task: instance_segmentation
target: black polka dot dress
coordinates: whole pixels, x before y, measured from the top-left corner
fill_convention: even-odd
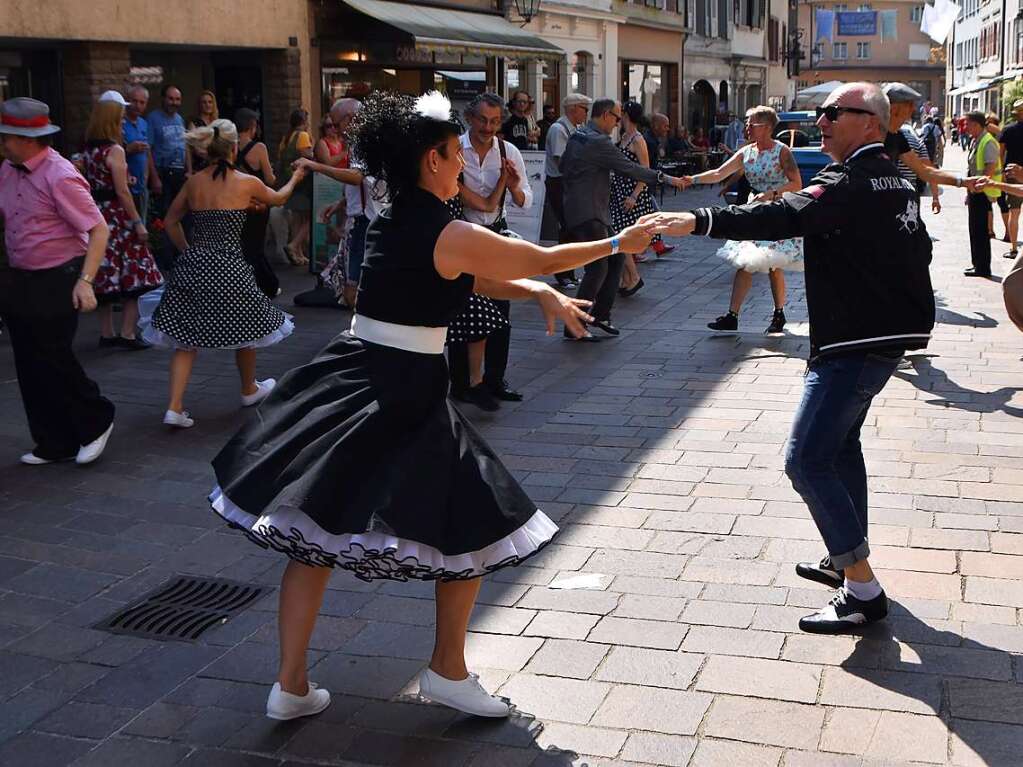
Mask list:
[[[452,344],[478,342],[485,339],[494,332],[510,327],[509,321],[498,309],[492,299],[477,293],[472,293],[463,311],[453,318],[448,327],[447,343]],[[462,220],[463,205],[457,196],[446,201],[445,204],[454,220]]]
[[[158,304],[150,318],[144,308],[140,307],[142,335],[150,343],[183,349],[231,349],[268,346],[290,335],[295,330],[291,317],[275,306],[257,286],[252,267],[245,259],[242,251],[241,234],[247,215],[246,210],[198,210],[192,212],[194,223],[193,242],[180,256]]]
[[[610,206],[611,222],[614,233],[618,233],[637,222],[642,216],[657,212],[657,207],[648,184],[638,197],[636,205],[630,210],[626,210],[624,206],[625,199],[630,196],[637,182],[630,177],[618,174],[612,174]],[[623,143],[619,143],[618,147],[632,162],[639,163],[638,157],[631,148],[634,141],[643,140],[639,133],[635,133]],[[660,235],[656,235],[653,241],[660,241]]]

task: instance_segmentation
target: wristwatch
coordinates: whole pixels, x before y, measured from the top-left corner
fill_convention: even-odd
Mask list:
[[[956,180],[956,186],[957,188],[961,188],[963,179],[961,177],[957,177]]]
[[[664,182],[665,176],[664,172],[662,171],[657,171],[657,175],[656,180],[659,184]]]

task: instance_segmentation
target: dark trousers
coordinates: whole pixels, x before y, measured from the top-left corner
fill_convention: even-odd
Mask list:
[[[559,243],[565,243],[566,229],[564,211],[563,188],[561,177],[547,177],[545,181],[546,191],[546,200],[550,202],[551,209],[557,222],[559,235]],[[569,280],[575,282],[575,270],[569,270],[562,272],[556,273],[555,276],[559,283]]]
[[[115,406],[100,394],[98,386],[86,375],[72,349],[79,314],[72,305],[72,292],[84,259],[76,258],[59,267],[36,271],[13,269],[0,272],[0,314],[9,331],[19,385],[37,456],[50,459],[74,457],[81,446],[92,442],[104,433],[113,421]]]
[[[175,168],[158,168],[157,170],[162,186],[162,192],[158,199],[154,215],[162,219],[165,218],[169,209],[186,181],[184,170]],[[165,272],[170,271],[173,267],[177,258],[177,252],[175,247],[168,236],[164,232],[162,245],[154,255],[160,269]],[[183,221],[187,239],[190,227]]]
[[[492,333],[485,338],[483,384],[493,391],[500,391],[506,387],[505,378],[509,357],[511,330],[510,326]],[[449,373],[452,393],[464,393],[469,387],[470,382],[468,358],[468,343],[449,343],[448,348],[448,357]],[[507,318],[510,311],[510,301],[491,299],[501,313]]]
[[[988,216],[992,209],[991,200],[984,193],[974,194],[970,193],[968,197],[968,227],[973,267],[978,272],[984,274],[991,274],[991,245],[988,231]]]
[[[601,258],[584,266],[584,275],[576,296],[580,299],[590,300],[594,303],[589,312],[598,321],[609,321],[624,267],[624,253]],[[609,236],[607,226],[599,220],[592,220],[571,228],[566,238],[566,242],[584,242],[605,239]]]

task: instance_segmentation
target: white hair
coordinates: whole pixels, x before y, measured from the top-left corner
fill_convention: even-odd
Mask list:
[[[860,83],[863,87],[863,100],[865,107],[877,116],[881,123],[882,128],[887,132],[891,117],[891,105],[889,99],[884,93],[879,86],[868,83]]]
[[[227,157],[227,150],[224,144],[238,144],[238,132],[234,122],[221,118],[214,121],[207,126],[202,126],[194,128],[185,134],[185,140],[191,146],[200,149],[209,153],[211,157]]]

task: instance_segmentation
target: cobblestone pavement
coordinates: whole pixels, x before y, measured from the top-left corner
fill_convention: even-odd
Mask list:
[[[1023,759],[1023,424],[1023,336],[1006,320],[997,281],[967,281],[959,275],[968,258],[965,206],[950,192],[940,218],[924,214],[937,242],[933,274],[940,307],[934,343],[894,378],[877,400],[863,433],[871,478],[874,562],[895,605],[889,622],[856,638],[800,635],[796,618],[827,600],[827,591],[794,577],[793,562],[823,553],[817,532],[782,472],[782,447],[800,391],[807,341],[801,276],[790,276],[789,333],[779,340],[762,337],[771,309],[765,278],[758,279],[738,337],[712,338],[703,326],[725,308],[731,277],[706,239],[686,241],[672,256],[642,267],[648,288],[619,304],[620,340],[579,346],[546,337],[531,307],[516,308],[511,382],[526,393],[525,403],[474,417],[538,503],[563,526],[560,539],[536,560],[487,580],[472,626],[470,657],[486,686],[512,698],[521,714],[504,723],[475,721],[412,699],[408,689],[431,647],[432,589],[415,584],[367,584],[335,574],[312,645],[313,677],[334,692],[332,706],[315,720],[276,724],[261,714],[276,658],[275,593],[192,644],[144,640],[95,630],[94,623],[176,573],[215,575],[275,587],[284,561],[218,524],[204,503],[212,481],[208,460],[245,415],[236,408],[237,384],[230,354],[201,354],[189,398],[198,426],[171,434],[160,425],[166,381],[166,354],[98,351],[95,318],[85,320],[78,340],[87,368],[119,406],[117,424],[107,455],[95,466],[19,467],[16,456],[29,446],[7,341],[0,344],[0,765],[436,765],[440,767],[706,765],[812,767],[888,764],[1019,765]],[[296,336],[259,356],[261,374],[277,374],[309,358],[348,318],[338,311],[298,309]],[[711,199],[704,192],[666,199],[671,208]],[[293,292],[307,281],[294,273],[285,280]],[[1008,267],[996,247],[995,271]]]

